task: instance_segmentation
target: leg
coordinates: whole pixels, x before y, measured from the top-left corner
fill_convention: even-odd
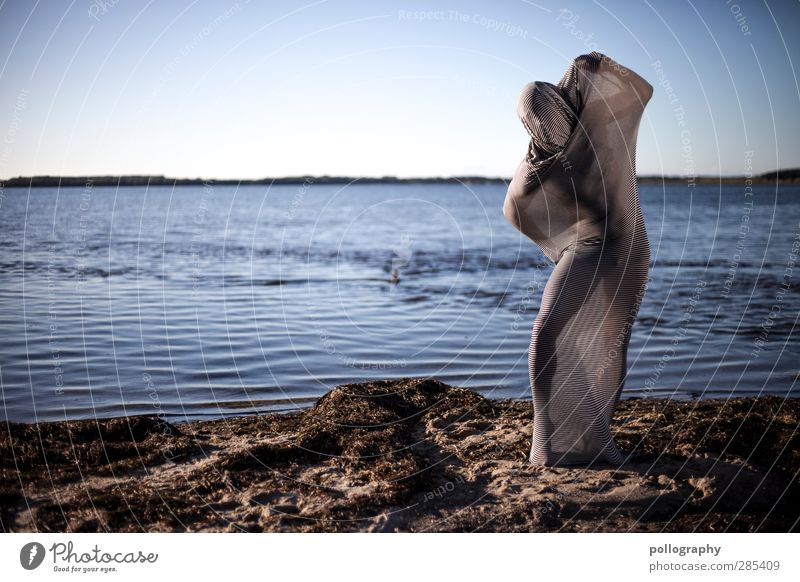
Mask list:
[[[569,332],[579,311],[591,289],[591,280],[586,280],[585,273],[590,262],[568,250],[558,262],[544,289],[539,312],[534,322],[528,356],[529,372],[534,408],[534,427],[529,462],[536,465],[564,464],[563,445],[554,448],[553,441],[558,432],[565,433],[566,425],[579,423],[573,416],[576,411],[568,384],[571,380],[568,370],[574,366],[576,348]],[[596,265],[591,268],[592,273]]]
[[[624,273],[617,265],[615,247],[580,247],[575,251],[567,250],[557,264],[544,290],[540,311],[534,323],[529,354],[529,369],[534,405],[534,426],[530,462],[539,465],[563,465],[584,464],[599,460],[618,464],[622,462],[622,455],[614,443],[609,430],[609,422],[625,370],[625,354],[630,328],[623,325],[630,306],[626,285],[619,289]]]

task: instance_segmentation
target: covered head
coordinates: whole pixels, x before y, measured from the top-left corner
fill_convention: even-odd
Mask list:
[[[553,156],[563,149],[577,122],[577,114],[566,94],[559,86],[547,82],[537,81],[526,85],[519,96],[517,111],[522,122],[531,137],[531,155],[539,160]]]

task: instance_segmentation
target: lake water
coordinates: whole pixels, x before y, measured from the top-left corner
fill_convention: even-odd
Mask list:
[[[306,408],[334,385],[371,378],[430,376],[495,397],[531,398],[526,363],[531,328],[552,264],[502,216],[504,185],[369,185],[297,186],[5,189],[0,200],[0,373],[3,418],[16,422],[156,413],[174,421]],[[794,333],[800,311],[797,284],[800,272],[790,255],[800,242],[800,186],[756,186],[750,196],[743,186],[643,186],[639,189],[651,244],[651,276],[628,352],[629,373],[623,397],[691,398],[771,393],[796,397],[800,346]]]

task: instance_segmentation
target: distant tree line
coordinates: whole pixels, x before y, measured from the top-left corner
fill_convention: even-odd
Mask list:
[[[374,177],[320,176],[301,176],[238,180],[225,179],[219,180],[196,178],[173,178],[160,175],[137,175],[59,176],[41,175],[43,176],[17,177],[11,178],[0,183],[4,188],[21,187],[151,186],[175,186],[213,184],[223,186],[262,185],[339,184],[359,183],[359,184],[506,184],[511,180],[499,177],[471,176],[399,178],[394,176]],[[753,183],[800,183],[800,168],[774,170],[751,177]],[[713,184],[718,183],[729,184],[744,183],[745,176],[695,176],[692,181],[696,183]],[[647,175],[638,177],[639,183],[684,183],[688,178],[679,176],[660,176]]]

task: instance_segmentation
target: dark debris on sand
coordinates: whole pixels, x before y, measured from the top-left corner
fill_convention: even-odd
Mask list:
[[[147,416],[34,424],[9,424],[0,433],[0,525],[4,531],[74,532],[103,531],[683,531],[796,532],[800,508],[798,426],[800,400],[773,397],[683,401],[631,399],[619,402],[612,426],[618,445],[631,456],[623,466],[535,467],[527,463],[532,425],[531,402],[487,399],[469,390],[452,387],[428,377],[339,385],[319,399],[313,408],[290,414],[274,414],[178,424]]]

